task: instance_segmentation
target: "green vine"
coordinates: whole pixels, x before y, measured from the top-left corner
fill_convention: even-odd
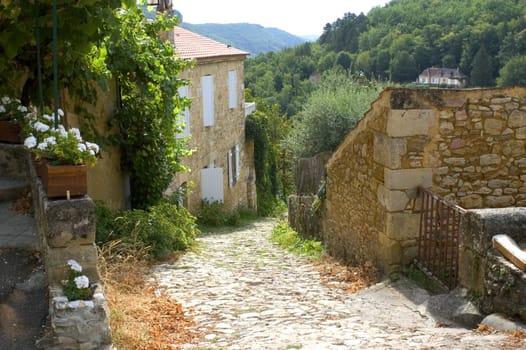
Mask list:
[[[160,40],[161,32],[174,27],[177,21],[163,16],[158,16],[155,21],[149,22],[136,6],[119,12],[118,17],[120,24],[118,31],[113,31],[106,42],[107,60],[108,67],[117,79],[120,89],[121,105],[110,122],[121,131],[115,137],[123,152],[121,163],[123,169],[129,172],[132,191],[132,207],[137,208],[146,208],[159,202],[176,171],[184,170],[179,161],[182,156],[188,153],[185,149],[185,145],[175,135],[181,131],[178,115],[190,102],[178,96],[178,87],[188,84],[185,80],[177,78],[180,71],[189,67],[190,62],[180,59],[176,59],[173,46],[169,42]]]
[[[130,174],[132,193],[132,207],[143,208],[158,203],[176,171],[183,170],[178,160],[186,153],[184,143],[177,139],[179,113],[190,101],[178,97],[178,88],[187,82],[177,78],[180,71],[191,66],[187,61],[175,58],[173,46],[161,39],[161,33],[176,25],[176,20],[159,15],[155,21],[148,21],[133,0],[57,0],[59,88],[83,102],[93,103],[97,100],[96,83],[106,92],[109,80],[116,79],[120,92],[120,103],[110,123],[120,132],[105,140],[98,135],[94,126],[94,118],[77,106],[75,112],[83,117],[81,122],[89,135],[95,136],[98,144],[115,143],[122,147],[122,169]],[[0,93],[21,99],[24,105],[40,106],[37,51],[39,46],[42,59],[43,105],[52,105],[52,21],[51,0],[30,1],[8,0],[0,3]],[[41,38],[38,46],[36,37]]]

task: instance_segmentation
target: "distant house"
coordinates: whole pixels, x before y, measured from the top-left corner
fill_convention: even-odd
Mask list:
[[[230,46],[215,41],[177,26],[169,36],[180,58],[194,60],[194,67],[182,72],[179,78],[184,78],[190,81],[188,86],[180,88],[179,95],[191,99],[191,107],[186,109],[182,116],[185,126],[183,132],[177,136],[189,138],[188,148],[194,150],[193,154],[183,158],[182,162],[190,171],[176,174],[168,192],[180,191],[186,194],[182,203],[191,211],[195,212],[200,208],[203,201],[220,202],[231,208],[242,207],[255,208],[255,178],[253,164],[253,149],[245,145],[245,117],[255,106],[244,103],[244,61],[248,53]]]
[[[425,69],[418,77],[417,84],[421,85],[440,86],[455,88],[461,88],[465,86],[467,81],[467,77],[458,69],[429,67]]]

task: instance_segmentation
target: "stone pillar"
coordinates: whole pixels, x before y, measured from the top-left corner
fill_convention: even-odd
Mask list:
[[[36,175],[35,169],[29,156],[30,171],[37,232],[40,240],[44,265],[47,273],[50,292],[50,316],[52,334],[48,334],[39,341],[40,346],[47,349],[105,349],[111,346],[111,333],[109,325],[109,312],[100,282],[100,277],[97,266],[97,249],[95,243],[95,207],[93,201],[87,196],[80,198],[68,200],[49,200],[46,195],[41,181]],[[66,262],[71,259],[75,260],[83,267],[83,272],[89,279],[92,285],[98,285],[92,300],[86,301],[69,301],[63,294],[61,281],[66,279],[68,268]]]
[[[406,110],[390,110],[387,115],[386,133],[375,132],[374,139],[374,161],[383,168],[383,183],[377,187],[377,200],[385,210],[386,220],[386,231],[379,236],[380,248],[380,260],[386,273],[396,270],[400,265],[407,265],[413,260],[417,252],[417,241],[419,233],[420,213],[414,212],[412,206],[416,197],[417,187],[431,187],[433,172],[431,168],[424,167],[419,159],[423,158],[424,148],[427,144],[427,137],[432,134],[437,124],[434,109],[410,109]]]

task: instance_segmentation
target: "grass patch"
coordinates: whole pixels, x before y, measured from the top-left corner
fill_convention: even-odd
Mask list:
[[[297,255],[304,256],[314,261],[321,259],[324,255],[324,250],[322,244],[320,241],[304,239],[299,236],[297,232],[292,229],[286,222],[281,221],[274,229],[270,237],[271,241],[280,245],[280,246]]]
[[[229,228],[236,227],[243,227],[249,225],[259,218],[259,217],[256,211],[242,207],[234,209],[230,209],[222,203],[216,202],[203,202],[202,207],[196,215],[198,227],[201,232],[212,233],[217,233],[230,232]]]

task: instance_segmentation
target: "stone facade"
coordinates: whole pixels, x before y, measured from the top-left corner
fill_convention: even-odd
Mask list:
[[[415,193],[418,186],[429,188],[468,209],[474,208],[520,206],[525,204],[526,184],[526,147],[526,87],[461,90],[417,89],[385,89],[357,126],[350,132],[329,161],[327,167],[327,183],[326,214],[324,220],[324,238],[331,253],[349,261],[359,262],[372,261],[387,273],[409,263],[415,257],[419,227],[418,200]]]
[[[244,94],[243,85],[244,76],[243,63],[244,57],[227,58],[223,57],[219,59],[210,59],[198,62],[195,67],[183,73],[181,77],[190,81],[188,96],[192,102],[189,112],[190,121],[188,149],[193,150],[192,154],[183,158],[182,163],[190,171],[177,173],[168,191],[170,193],[178,190],[183,185],[189,190],[184,204],[192,212],[196,212],[201,206],[203,199],[201,173],[203,169],[214,167],[222,170],[223,186],[223,203],[230,208],[249,207],[248,193],[250,186],[255,180],[253,168],[253,160],[248,158],[245,140]],[[201,77],[211,75],[214,82],[215,117],[213,126],[204,126]],[[232,185],[229,181],[229,149],[234,154],[236,145],[238,146],[240,168],[237,180]],[[229,108],[229,82],[228,77],[229,71],[235,71],[237,76],[237,90],[238,101],[235,108]],[[254,204],[254,194],[251,190],[252,195],[250,203]]]

